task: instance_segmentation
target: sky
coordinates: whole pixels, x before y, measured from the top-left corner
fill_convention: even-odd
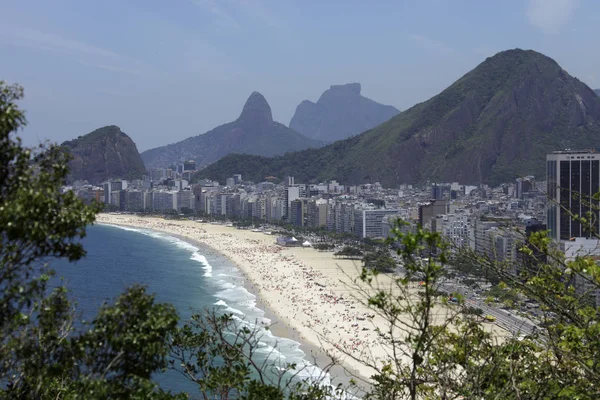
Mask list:
[[[117,125],[135,141],[140,151],[175,142],[202,133],[237,118],[251,92],[260,91],[270,103],[275,121],[288,125],[297,105],[304,99],[315,101],[330,85],[361,82],[363,96],[404,110],[437,94],[488,57],[508,48],[534,49],[556,60],[565,70],[593,88],[600,88],[600,0],[508,0],[504,1],[440,0],[121,0],[2,0],[0,19],[0,80],[23,85],[26,96],[19,106],[26,110],[28,125],[19,134],[28,146],[47,140],[60,143],[106,125]]]

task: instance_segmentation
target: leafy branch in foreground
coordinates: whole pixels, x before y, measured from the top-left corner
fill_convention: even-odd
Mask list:
[[[450,271],[447,263],[451,250],[439,234],[418,228],[415,233],[403,233],[398,220],[389,242],[396,243],[405,273],[400,276],[382,275],[375,270],[364,267],[360,276],[351,286],[356,298],[375,312],[382,323],[378,327],[383,340],[384,359],[375,357],[373,352],[365,352],[360,356],[340,349],[348,356],[372,368],[373,389],[366,398],[375,399],[449,399],[468,398],[491,399],[595,399],[600,395],[600,330],[598,322],[600,310],[589,302],[589,293],[600,290],[600,270],[593,255],[583,254],[571,260],[565,259],[564,254],[554,247],[544,231],[532,235],[522,250],[546,255],[528,269],[515,276],[513,266],[467,251],[461,256],[505,281],[510,289],[540,303],[545,315],[545,324],[529,335],[514,335],[486,324],[483,313],[457,294],[442,295],[441,287]],[[588,291],[578,296],[575,283],[584,279]],[[448,301],[448,295],[457,299],[456,303]]]
[[[8,86],[0,82],[0,398],[37,399],[97,399],[116,398],[139,399],[188,399],[186,393],[169,393],[161,389],[155,380],[156,374],[167,368],[170,354],[182,354],[188,350],[199,356],[205,348],[192,349],[191,344],[202,345],[201,337],[212,337],[219,332],[223,340],[230,328],[246,341],[243,347],[230,346],[223,341],[208,354],[213,366],[226,359],[230,368],[215,367],[214,375],[201,378],[194,376],[192,380],[199,383],[205,378],[210,381],[210,385],[198,386],[204,397],[227,399],[223,394],[236,393],[237,398],[279,399],[284,397],[283,389],[253,376],[269,366],[252,364],[253,359],[246,356],[247,346],[256,346],[258,339],[253,332],[231,325],[229,317],[195,317],[194,322],[212,320],[212,326],[188,324],[178,329],[178,317],[172,305],[158,303],[141,285],[129,288],[112,303],[103,305],[95,318],[88,323],[79,320],[66,288],[49,283],[53,272],[46,262],[59,257],[74,261],[84,258],[85,252],[80,241],[101,207],[96,203],[87,206],[70,191],[61,192],[68,173],[68,155],[55,145],[41,146],[34,150],[24,147],[16,133],[25,123],[24,113],[15,104],[24,95],[20,86]],[[297,399],[317,398],[329,389],[312,384],[293,384]]]
[[[267,354],[263,350],[266,344],[261,342],[264,334],[258,324],[248,324],[244,321],[234,319],[230,314],[220,315],[214,310],[206,310],[202,313],[192,316],[191,321],[187,323],[174,334],[171,346],[171,367],[179,372],[198,385],[199,391],[204,399],[285,399],[298,400],[343,398],[344,392],[341,386],[335,388],[320,385],[333,365],[321,366],[321,375],[308,380],[299,378],[300,374],[308,369],[308,365],[289,364],[282,361],[277,354],[277,344]]]

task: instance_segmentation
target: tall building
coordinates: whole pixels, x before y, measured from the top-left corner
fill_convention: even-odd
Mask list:
[[[469,247],[474,248],[474,233],[469,216],[463,213],[458,213],[456,214],[448,214],[436,215],[436,217],[432,219],[432,231],[436,231],[443,235],[447,239],[456,247]]]
[[[288,220],[292,225],[301,227],[305,226],[305,221],[304,203],[303,199],[296,199],[291,202],[289,208],[289,216]]]
[[[438,215],[448,214],[448,202],[445,200],[433,200],[425,204],[419,205],[419,224],[424,227],[430,224],[431,220],[435,218]]]
[[[285,205],[284,214],[287,218],[289,222],[291,217],[289,210],[290,206],[291,206],[291,202],[299,198],[300,198],[300,187],[298,186],[288,186],[285,191],[284,193],[285,197]]]
[[[590,237],[592,233],[599,233],[600,222],[598,209],[599,203],[590,198],[600,190],[600,155],[591,150],[584,151],[558,151],[547,155],[547,224],[551,237],[556,240],[569,240],[576,237]],[[589,220],[589,224],[584,226],[571,215],[582,216]],[[592,218],[587,218],[590,211],[596,215]]]
[[[132,190],[126,192],[126,211],[140,211],[144,209],[144,192],[139,190]]]
[[[104,182],[103,187],[104,203],[106,204],[110,204],[111,202],[112,182],[109,181],[105,183]]]
[[[384,237],[384,225],[388,224],[389,217],[394,216],[400,213],[400,210],[378,209],[358,209],[354,211],[354,224],[355,234],[361,238],[380,238]]]
[[[192,171],[196,170],[196,162],[193,160],[188,160],[183,163],[183,171]]]
[[[284,183],[285,187],[294,186],[294,177],[292,176],[286,176],[284,179]]]
[[[516,198],[523,199],[525,193],[529,192],[533,190],[535,186],[534,177],[532,176],[528,176],[523,178],[517,178],[516,180],[514,194]]]
[[[318,199],[309,201],[307,209],[308,212],[307,221],[309,227],[315,228],[328,225],[327,224],[328,203],[327,200],[322,199]]]

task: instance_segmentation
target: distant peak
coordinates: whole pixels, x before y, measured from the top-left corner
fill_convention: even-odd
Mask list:
[[[335,91],[350,91],[360,95],[361,91],[361,84],[356,82],[354,83],[350,83],[342,85],[332,85],[330,86],[330,90]]]
[[[250,96],[246,102],[244,106],[241,114],[239,120],[245,121],[256,122],[273,122],[272,114],[271,109],[268,103],[264,97],[261,93],[254,91]]]
[[[512,62],[522,63],[528,60],[534,60],[537,62],[546,62],[558,65],[553,59],[545,55],[534,50],[527,50],[517,48],[501,51],[486,59],[486,61],[509,60]]]

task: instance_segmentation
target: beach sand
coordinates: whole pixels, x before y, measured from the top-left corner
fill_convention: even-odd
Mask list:
[[[331,355],[352,375],[367,383],[375,371],[358,360],[367,359],[380,365],[390,357],[391,351],[390,341],[381,337],[376,328],[386,331],[387,325],[383,318],[378,315],[370,318],[375,312],[364,304],[364,294],[371,295],[380,289],[393,290],[393,277],[381,274],[370,288],[358,280],[361,265],[359,261],[337,259],[332,252],[320,252],[312,248],[292,247],[282,247],[275,244],[276,236],[221,225],[184,220],[180,221],[132,215],[108,214],[99,214],[96,222],[156,230],[201,243],[228,257],[247,277],[245,288],[258,296],[258,305],[268,308],[277,318],[273,319],[272,331],[279,336],[284,336],[310,345],[309,353],[316,357],[319,364],[327,361],[323,354]],[[437,307],[433,309],[434,320],[445,318],[450,311],[445,308]]]

